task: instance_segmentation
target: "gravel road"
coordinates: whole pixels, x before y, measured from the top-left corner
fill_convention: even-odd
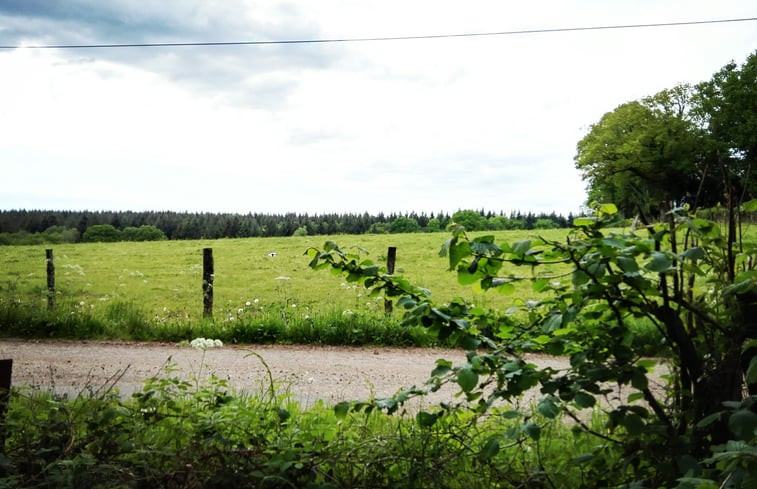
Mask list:
[[[189,380],[212,373],[228,382],[230,387],[237,391],[262,392],[267,384],[267,370],[259,358],[250,352],[258,353],[269,367],[279,392],[287,392],[305,406],[322,399],[327,403],[390,396],[401,388],[424,384],[439,357],[458,363],[464,361],[464,352],[444,349],[399,348],[366,348],[264,345],[230,345],[206,350],[203,363],[203,352],[190,347],[172,344],[100,341],[34,341],[0,340],[0,358],[13,358],[13,385],[52,390],[60,394],[76,395],[80,391],[89,387],[97,389],[118,378],[116,386],[123,395],[140,389],[145,379],[158,375],[169,376],[162,370],[170,361],[177,370],[169,375]],[[414,401],[416,407],[454,398],[455,389],[450,388],[439,392],[422,401]],[[538,356],[530,358],[534,362],[559,368],[566,367],[567,359]]]

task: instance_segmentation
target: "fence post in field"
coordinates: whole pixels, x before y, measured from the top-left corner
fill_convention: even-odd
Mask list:
[[[49,309],[53,308],[55,304],[55,271],[53,257],[53,249],[46,249],[46,253],[47,289],[47,305]]]
[[[9,402],[11,385],[12,359],[2,359],[0,362],[0,451],[4,451],[6,435],[6,415]]]
[[[389,246],[387,253],[387,273],[392,274],[394,273],[396,257],[396,247]],[[384,305],[386,314],[391,314],[393,310],[393,304],[391,300],[385,298]]]
[[[208,318],[212,318],[213,302],[213,291],[214,269],[214,264],[212,248],[203,248],[203,278],[202,282],[203,294],[203,317]]]

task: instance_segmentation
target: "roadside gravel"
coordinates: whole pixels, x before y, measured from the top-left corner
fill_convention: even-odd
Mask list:
[[[466,358],[460,350],[412,348],[369,348],[289,345],[227,345],[206,350],[205,354],[186,345],[157,343],[99,341],[37,341],[0,339],[0,358],[13,358],[13,385],[53,391],[73,396],[83,390],[104,388],[115,381],[115,387],[125,396],[141,389],[145,379],[155,376],[176,376],[189,381],[212,374],[226,380],[233,390],[254,393],[266,392],[269,369],[279,393],[288,393],[306,407],[321,399],[329,405],[345,400],[363,400],[373,397],[391,396],[400,389],[423,384],[440,357],[460,364]],[[449,386],[423,400],[412,401],[407,407],[416,408],[442,401],[454,401],[455,388]],[[529,360],[540,365],[561,369],[569,366],[566,358],[532,355]],[[169,363],[175,370],[169,374],[164,370]]]
[[[225,380],[236,391],[260,392],[267,386],[267,370],[259,358],[250,352],[258,353],[268,366],[279,391],[289,393],[306,405],[321,399],[327,403],[389,396],[401,388],[424,384],[437,359],[444,358],[457,363],[464,361],[464,352],[456,350],[412,348],[366,348],[288,345],[227,345],[206,350],[203,363],[203,353],[188,346],[162,343],[95,341],[34,341],[0,340],[0,357],[13,359],[13,382],[14,386],[25,385],[71,395],[88,388],[96,389],[118,378],[116,386],[123,394],[129,394],[141,388],[145,379],[156,375],[175,376],[188,380],[196,378],[202,365],[202,377],[211,373]],[[432,397],[429,402],[445,398],[454,399],[452,389]],[[169,363],[177,370],[168,375],[164,369]],[[562,359],[548,359],[551,363],[562,364]]]

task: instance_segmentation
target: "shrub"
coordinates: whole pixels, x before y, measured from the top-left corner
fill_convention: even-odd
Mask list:
[[[82,242],[116,242],[121,240],[121,232],[113,226],[109,224],[101,224],[99,225],[94,225],[87,228],[82,235]]]
[[[164,232],[153,226],[144,225],[137,227],[127,227],[122,230],[121,240],[128,241],[159,241],[166,240],[167,238]]]

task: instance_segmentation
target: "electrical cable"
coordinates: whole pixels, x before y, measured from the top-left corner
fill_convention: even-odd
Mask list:
[[[104,48],[145,48],[178,47],[227,46],[309,44],[344,43],[395,41],[441,39],[538,34],[627,29],[672,27],[757,21],[757,17],[696,21],[598,26],[558,28],[549,28],[488,32],[399,36],[375,37],[275,40],[249,41],[170,42],[148,43],[83,44],[18,45],[0,45],[0,49],[81,49]]]

